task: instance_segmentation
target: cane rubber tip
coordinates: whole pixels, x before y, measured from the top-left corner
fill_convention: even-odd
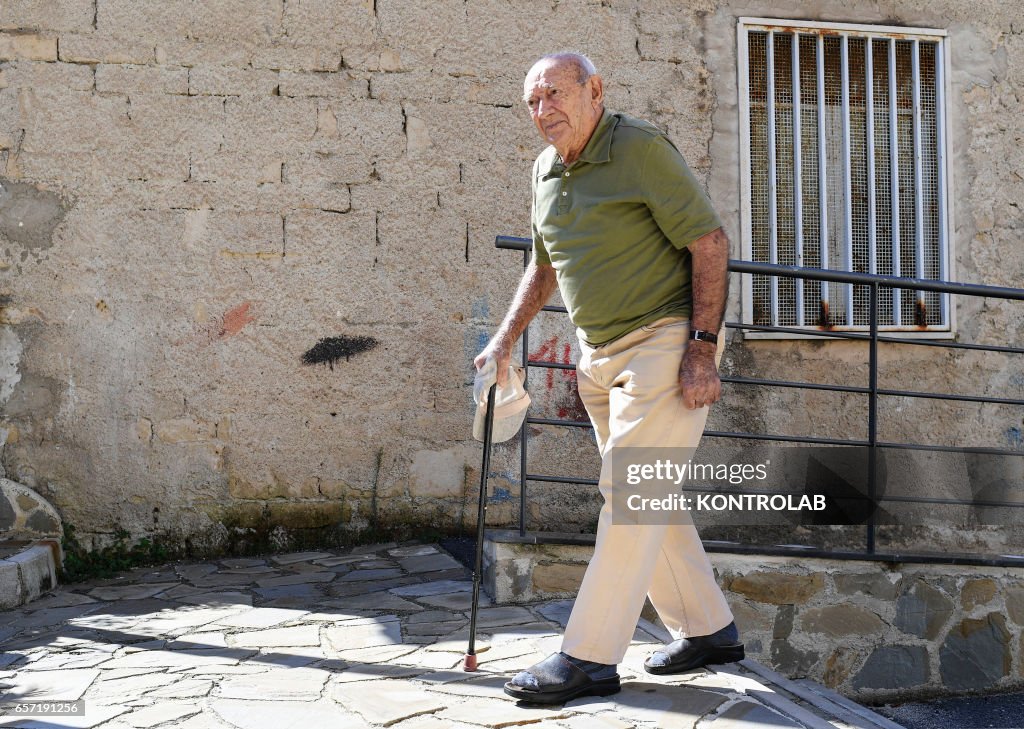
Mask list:
[[[467,672],[473,672],[477,670],[477,656],[475,655],[465,654],[463,662],[463,670]]]

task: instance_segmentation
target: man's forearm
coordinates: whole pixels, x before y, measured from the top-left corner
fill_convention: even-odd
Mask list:
[[[723,230],[720,228],[702,237],[689,246],[692,259],[692,328],[718,333],[722,325],[728,294],[728,266],[729,242]]]
[[[554,268],[549,265],[538,265],[531,261],[527,267],[510,307],[494,338],[495,343],[509,352],[529,323],[548,301],[557,284]]]

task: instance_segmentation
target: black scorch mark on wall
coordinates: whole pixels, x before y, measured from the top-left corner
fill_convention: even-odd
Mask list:
[[[334,364],[342,358],[348,361],[351,356],[370,350],[377,346],[378,341],[372,337],[360,336],[339,336],[320,339],[316,345],[303,354],[302,361],[304,365],[326,364],[333,370]]]

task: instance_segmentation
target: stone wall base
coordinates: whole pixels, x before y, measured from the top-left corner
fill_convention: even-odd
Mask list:
[[[1024,687],[1024,568],[962,566],[712,553],[710,557],[746,645],[747,655],[792,678],[808,677],[859,701],[880,702],[933,696],[995,692]],[[520,539],[518,532],[489,531],[485,545],[485,586],[497,603],[521,603],[575,595],[593,550],[593,535],[536,533]]]

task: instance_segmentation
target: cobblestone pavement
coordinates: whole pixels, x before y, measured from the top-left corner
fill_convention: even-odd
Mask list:
[[[0,726],[146,728],[166,725],[190,729],[229,727],[252,729],[395,727],[399,729],[463,729],[522,725],[571,729],[638,727],[730,729],[852,725],[798,723],[775,712],[756,698],[772,693],[756,675],[735,666],[659,678],[643,673],[641,663],[659,639],[639,628],[621,669],[623,692],[603,699],[581,699],[553,708],[526,707],[503,694],[501,686],[511,675],[558,649],[571,601],[556,601],[523,606],[490,606],[485,597],[479,616],[479,672],[463,673],[461,663],[466,646],[471,580],[464,567],[433,544],[383,544],[343,551],[293,553],[259,558],[237,558],[136,570],[115,579],[65,586],[17,610],[0,613],[0,701],[85,699],[85,716],[0,717]]]

